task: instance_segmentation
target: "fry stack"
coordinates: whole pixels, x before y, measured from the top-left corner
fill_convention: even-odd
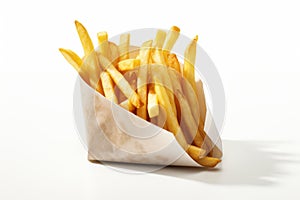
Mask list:
[[[116,104],[144,119],[173,133],[177,141],[193,160],[205,167],[215,167],[221,160],[222,152],[211,140],[204,130],[204,124],[206,113],[206,106],[202,83],[196,83],[195,78],[195,70],[194,66],[196,58],[196,48],[198,37],[197,35],[187,47],[184,56],[184,61],[182,65],[179,61],[176,54],[172,53],[172,49],[180,34],[180,29],[175,26],[171,27],[169,31],[158,30],[156,36],[153,40],[146,41],[139,47],[133,48],[130,44],[130,33],[122,34],[118,45],[108,40],[108,35],[105,31],[97,33],[98,47],[96,50],[85,27],[79,22],[75,20],[75,24],[85,55],[81,58],[72,50],[60,48],[59,50],[65,58],[75,69],[86,83],[109,100]]]

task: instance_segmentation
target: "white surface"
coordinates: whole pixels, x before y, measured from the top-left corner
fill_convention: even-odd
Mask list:
[[[287,198],[296,199],[300,197],[298,186],[300,175],[299,158],[300,150],[299,121],[300,47],[299,6],[297,1],[221,1],[203,2],[196,6],[193,0],[171,5],[158,0],[142,4],[128,1],[116,2],[63,1],[59,3],[32,1],[0,1],[0,89],[1,93],[0,132],[0,199],[118,199],[122,198],[141,199],[152,199],[161,195],[175,199],[191,198],[222,199],[280,199]],[[74,129],[72,110],[72,96],[76,73],[64,60],[58,51],[58,47],[70,48],[83,55],[73,24],[74,19],[80,20],[95,37],[97,31],[107,30],[111,35],[134,28],[151,27],[159,27],[166,28],[175,24],[181,27],[183,33],[189,36],[199,35],[199,42],[216,64],[223,80],[227,98],[227,116],[223,134],[225,155],[221,170],[212,171],[184,168],[168,168],[151,174],[135,175],[120,173],[109,169],[104,166],[92,164],[86,160],[86,153],[79,140]],[[138,10],[134,5],[142,5]]]

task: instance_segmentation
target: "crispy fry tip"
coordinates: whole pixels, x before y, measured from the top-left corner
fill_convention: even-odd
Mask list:
[[[180,32],[180,28],[176,26],[172,26],[170,29],[170,30],[178,32]]]
[[[198,35],[196,35],[193,40],[196,42],[198,41]]]

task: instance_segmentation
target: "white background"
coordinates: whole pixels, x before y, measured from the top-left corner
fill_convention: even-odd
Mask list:
[[[161,196],[174,199],[265,199],[300,198],[298,187],[300,176],[299,120],[300,46],[299,1],[193,1],[185,0],[180,2],[148,1],[64,1],[59,3],[27,0],[28,1],[1,1],[0,6],[0,134],[0,199],[135,199],[153,199]],[[183,168],[169,168],[149,174],[135,175],[120,173],[109,169],[104,166],[89,163],[86,158],[86,152],[81,144],[74,128],[72,109],[72,91],[77,75],[60,54],[58,47],[71,48],[81,56],[83,52],[74,25],[74,19],[81,21],[86,27],[95,41],[96,32],[106,30],[111,36],[131,29],[154,27],[166,29],[173,25],[179,26],[184,34],[191,37],[199,34],[199,43],[212,58],[222,78],[227,98],[227,114],[223,134],[225,156],[220,170],[210,170]]]

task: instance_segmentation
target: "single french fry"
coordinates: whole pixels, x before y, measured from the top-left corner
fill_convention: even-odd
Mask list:
[[[132,104],[127,98],[125,101],[124,99],[124,101],[120,103],[120,106],[127,110],[131,112],[134,112],[135,110],[135,108]]]
[[[67,61],[68,61],[68,63],[72,65],[77,72],[79,73],[81,70],[80,68],[82,64],[82,60],[76,53],[71,50],[67,49],[59,48],[59,50]]]
[[[194,90],[195,91],[196,91],[195,76],[195,70],[194,66],[196,57],[196,48],[198,37],[197,35],[191,42],[188,46],[185,51],[184,60],[183,74],[184,76],[189,82]]]
[[[171,50],[176,42],[176,40],[177,40],[180,33],[180,28],[176,26],[172,26],[168,32],[166,38],[166,39],[163,46],[163,50],[167,52],[171,51]]]
[[[114,91],[114,86],[111,78],[109,74],[110,73],[104,72],[103,71],[100,75],[101,80],[104,93],[105,97],[109,100],[115,103],[118,103],[118,101]]]
[[[108,43],[109,47],[109,49],[107,57],[111,62],[114,66],[118,66],[116,65],[118,64],[120,55],[118,46],[114,43],[109,41]]]
[[[164,43],[166,36],[166,32],[162,30],[158,30],[156,34],[155,40],[153,42],[153,48],[151,58],[153,63],[161,64],[164,65],[166,64],[164,56],[162,51],[162,47]]]
[[[167,66],[172,68],[176,70],[177,72],[181,73],[180,66],[180,64],[177,58],[176,54],[168,54],[167,57]]]
[[[124,78],[127,80],[130,85],[132,89],[136,91],[137,87],[137,81],[138,71],[136,68],[135,70],[131,70],[126,72],[126,73],[123,74]],[[134,111],[136,111],[135,107],[134,107],[130,101],[128,101],[129,107],[132,108],[132,107],[135,109],[130,109],[132,110],[131,112],[135,114],[137,113]]]
[[[201,158],[205,157],[206,153],[206,150],[199,148],[193,145],[191,145],[189,149],[188,147],[187,153],[193,158],[200,160],[200,158]]]
[[[148,69],[148,65],[142,65],[144,66],[140,66],[138,70],[137,85],[137,92],[143,104],[144,105],[139,108],[137,108],[137,115],[142,118],[146,120],[147,120],[147,79]]]
[[[123,71],[121,72],[132,70],[140,66],[140,60],[138,59],[128,59],[124,60],[121,60],[118,64],[118,70]]]
[[[137,93],[133,90],[128,82],[124,77],[114,66],[107,58],[100,54],[98,55],[99,61],[104,71],[107,71],[110,75],[114,82],[120,89],[123,93],[130,101],[134,106],[138,108],[142,106],[143,104],[140,99],[140,98]]]
[[[202,119],[201,113],[199,109],[199,103],[196,92],[195,91],[190,84],[190,82],[185,78],[183,78],[181,82],[184,95],[185,96],[186,96],[188,102],[190,107],[196,109],[191,109],[194,119],[197,124],[201,121],[201,124],[204,125],[204,121],[201,120]]]
[[[214,167],[219,163],[222,161],[218,158],[210,157],[204,157],[196,160],[200,165],[207,167]]]
[[[108,36],[107,32],[103,31],[102,32],[98,32],[97,35],[99,48],[99,52],[106,57],[108,57],[109,51]]]
[[[147,108],[148,114],[150,118],[153,118],[159,115],[159,109],[160,111],[158,103],[157,95],[154,90],[154,85],[152,84],[150,84],[148,93],[148,97]]]
[[[206,116],[206,112],[207,112],[205,96],[204,91],[203,84],[201,80],[200,79],[197,83],[196,81],[196,92],[199,104],[200,116],[200,123],[204,124],[202,125],[204,126]]]
[[[151,52],[152,40],[150,40],[145,42],[144,42],[141,47],[139,51],[138,57],[140,61],[140,65],[145,65],[149,64]]]
[[[86,29],[81,23],[76,20],[75,23],[76,28],[81,42],[82,46],[83,47],[85,56],[87,56],[92,52],[94,51],[94,46],[90,37]]]
[[[129,54],[130,38],[130,34],[126,33],[128,34],[124,34],[120,35],[119,50],[120,54],[120,58],[121,62],[123,60],[129,59]]]
[[[157,48],[154,48],[151,55],[151,59],[152,63],[160,64],[165,66],[166,65],[166,61],[164,56],[162,50]]]
[[[162,30],[158,30],[156,34],[156,37],[154,41],[153,42],[153,47],[160,49],[163,47],[164,42],[166,38],[166,32]]]

